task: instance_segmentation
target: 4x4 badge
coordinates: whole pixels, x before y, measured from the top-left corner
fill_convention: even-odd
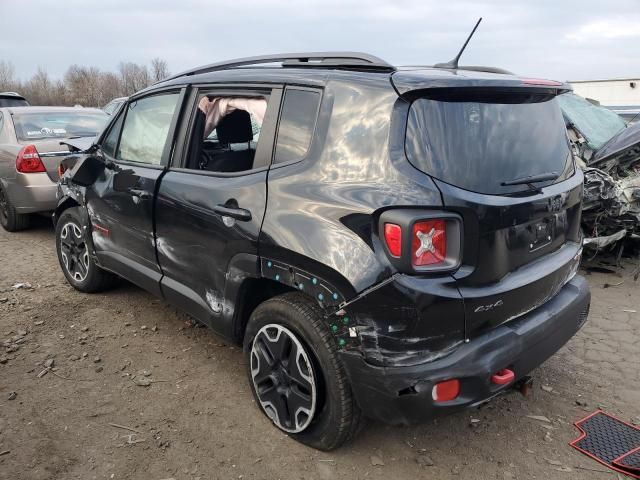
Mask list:
[[[501,300],[499,300],[494,303],[485,305],[478,306],[474,311],[474,313],[485,312],[489,311],[502,306],[505,303]]]

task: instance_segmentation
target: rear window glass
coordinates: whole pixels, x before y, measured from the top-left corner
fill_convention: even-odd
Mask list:
[[[555,172],[559,175],[558,182],[573,170],[563,117],[555,97],[527,94],[498,93],[489,96],[485,93],[441,93],[437,97],[423,98],[414,101],[410,109],[406,138],[406,152],[409,160],[415,167],[436,178],[464,189],[487,194],[505,194],[525,191],[531,188],[526,185],[505,186],[501,183],[529,176]],[[537,182],[536,187],[547,185],[555,181]]]
[[[567,93],[558,97],[561,108],[568,121],[575,126],[584,137],[591,149],[596,150],[600,148],[610,139],[626,127],[625,121],[617,114],[604,107],[594,105],[585,99],[575,94]]]
[[[278,131],[275,163],[280,163],[304,159],[310,146],[315,125],[320,98],[319,92],[307,90],[287,89],[283,105]]]
[[[18,107],[29,106],[29,104],[26,100],[19,98],[12,98],[0,97],[0,108],[5,107]]]
[[[84,137],[91,137],[96,135],[101,132],[108,118],[107,114],[101,113],[89,113],[80,111],[74,112],[54,112],[22,113],[13,115],[13,120],[17,136],[20,141],[26,141],[53,138]]]

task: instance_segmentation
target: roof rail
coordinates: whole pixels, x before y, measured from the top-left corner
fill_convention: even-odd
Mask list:
[[[164,82],[186,76],[207,73],[239,67],[281,62],[283,66],[308,67],[330,67],[372,70],[394,71],[395,67],[383,60],[375,56],[364,53],[354,52],[315,52],[311,53],[289,53],[247,57],[214,63],[179,73],[155,83]]]

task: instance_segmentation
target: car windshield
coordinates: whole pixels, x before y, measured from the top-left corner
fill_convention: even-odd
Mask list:
[[[585,139],[589,147],[593,150],[598,150],[607,142],[626,127],[624,120],[617,114],[606,108],[600,106],[594,105],[585,99],[575,94],[568,93],[559,96],[558,98],[563,114],[568,120],[582,135]]]
[[[13,120],[16,131],[17,138],[21,141],[26,141],[51,138],[84,137],[90,137],[95,136],[100,133],[109,117],[105,113],[85,112],[79,111],[24,113],[17,113],[13,115]]]
[[[527,93],[477,92],[466,92],[434,94],[429,98],[421,98],[413,102],[409,114],[406,137],[406,152],[409,160],[415,167],[436,178],[464,189],[487,194],[506,194],[524,191],[531,188],[526,185],[509,185],[505,183],[526,177],[555,174],[559,182],[570,173],[570,154],[562,114],[554,97]],[[536,186],[546,186],[555,180],[549,180]]]

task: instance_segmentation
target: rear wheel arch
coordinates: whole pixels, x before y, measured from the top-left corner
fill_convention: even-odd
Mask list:
[[[234,257],[228,270],[228,283],[225,296],[235,304],[232,331],[234,340],[241,344],[244,337],[247,324],[252,313],[261,304],[279,295],[290,292],[297,292],[315,303],[329,314],[338,310],[340,304],[356,295],[355,290],[342,275],[326,266],[315,266],[311,272],[309,267],[313,261],[307,258],[303,268],[298,261],[294,264],[275,259],[263,257],[253,257],[253,265],[256,269],[251,273],[244,268],[243,281],[234,283],[240,262]]]
[[[246,278],[239,287],[236,300],[236,305],[234,317],[233,334],[234,339],[238,344],[242,343],[249,319],[257,307],[268,300],[282,294],[296,290],[278,282],[260,277],[258,278]]]

